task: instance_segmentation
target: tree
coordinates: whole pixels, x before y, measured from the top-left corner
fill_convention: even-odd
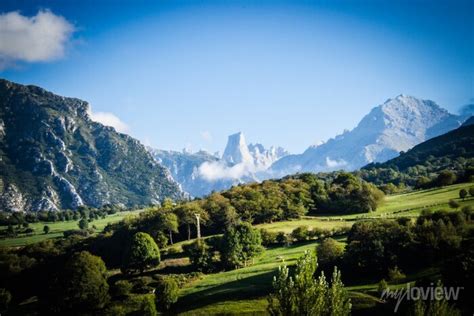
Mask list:
[[[161,306],[167,311],[171,306],[173,304],[177,302],[179,293],[179,288],[177,283],[174,278],[170,277],[165,277],[160,280],[155,294],[156,296],[157,303]]]
[[[43,230],[44,234],[48,234],[50,231],[50,227],[47,225],[46,224],[43,228]]]
[[[242,266],[246,266],[249,260],[264,250],[261,245],[262,240],[261,239],[260,231],[252,227],[250,223],[243,222],[225,231],[223,237],[223,242],[221,254],[222,260],[226,267],[232,269]]]
[[[54,290],[49,294],[54,303],[49,306],[58,312],[63,312],[67,310],[74,311],[90,311],[99,309],[104,307],[109,300],[108,290],[109,288],[107,281],[107,271],[104,263],[101,258],[93,255],[86,251],[73,254],[65,264],[55,281],[53,286]]]
[[[125,280],[120,280],[114,283],[112,290],[113,294],[113,295],[117,297],[125,297],[129,295],[132,290],[133,286],[129,281]]]
[[[194,201],[192,202],[185,203],[179,206],[176,210],[179,220],[180,218],[181,224],[187,225],[187,239],[190,240],[191,238],[191,225],[196,223],[196,214],[199,214],[201,222],[205,223],[208,218],[208,214],[201,206],[199,201]]]
[[[450,202],[448,203],[451,208],[456,209],[460,207],[460,203],[452,199],[448,201]]]
[[[83,218],[78,222],[78,226],[81,230],[85,230],[88,229],[89,225],[89,221],[88,223],[87,219]]]
[[[317,253],[318,263],[324,268],[336,265],[343,256],[344,250],[343,246],[335,240],[331,238],[325,238],[317,247]]]
[[[133,236],[129,246],[124,256],[122,267],[125,273],[139,270],[142,274],[145,269],[150,267],[157,266],[160,262],[160,252],[158,246],[150,235],[142,232],[138,232]]]
[[[446,170],[442,170],[444,171],[441,171],[436,180],[437,185],[440,186],[445,186],[453,184],[456,180],[456,176],[452,171]]]
[[[184,252],[188,255],[191,263],[198,271],[207,272],[212,270],[212,262],[213,252],[204,240],[199,239],[188,245],[183,245]]]
[[[470,197],[474,197],[474,186],[473,186],[469,188],[469,194],[472,196]]]
[[[465,199],[468,194],[467,190],[465,189],[461,189],[459,192],[459,197],[463,200]]]
[[[306,241],[308,238],[309,229],[308,226],[299,226],[293,230],[291,234],[292,238],[296,240],[297,241]]]
[[[340,273],[335,267],[330,286],[327,282],[323,273],[315,280],[314,275],[317,269],[317,262],[314,253],[307,251],[297,262],[294,276],[289,276],[289,269],[285,266],[279,268],[278,275],[273,278],[273,291],[268,298],[269,304],[268,310],[271,315],[332,315],[337,316],[350,314],[351,306],[347,293],[341,281]]]

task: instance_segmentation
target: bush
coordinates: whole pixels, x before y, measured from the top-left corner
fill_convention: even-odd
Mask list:
[[[178,299],[179,292],[179,288],[177,282],[172,277],[166,277],[161,279],[157,287],[155,294],[157,302],[159,306],[168,311],[172,304],[176,303]]]
[[[269,246],[277,243],[278,232],[271,232],[265,229],[260,229],[260,233],[262,238],[262,245],[267,246]]]
[[[221,253],[221,257],[225,267],[232,269],[243,266],[247,266],[248,261],[263,251],[261,244],[261,236],[259,230],[253,228],[249,223],[244,222],[226,230],[223,236]]]
[[[129,281],[125,280],[120,280],[116,282],[115,283],[112,289],[112,291],[113,295],[117,297],[122,297],[127,296],[131,293],[133,286]]]
[[[380,296],[381,296],[383,292],[389,288],[387,282],[386,283],[385,279],[383,279],[378,283],[378,287],[377,291]]]
[[[304,241],[308,240],[309,234],[309,230],[308,226],[299,226],[292,231],[291,235],[293,239],[300,242],[300,241]]]
[[[213,270],[213,264],[212,260],[213,256],[213,252],[211,248],[207,244],[204,240],[199,239],[188,245],[183,245],[183,250],[189,257],[191,263],[197,271],[206,272]]]
[[[125,273],[128,273],[132,271],[140,271],[142,274],[145,269],[150,267],[157,266],[160,262],[160,252],[158,247],[152,237],[146,233],[139,232],[134,235],[126,252],[125,253],[122,268]]]
[[[331,238],[325,238],[317,247],[317,256],[318,262],[321,266],[323,268],[331,267],[338,264],[344,253],[344,247],[335,240]]]
[[[460,207],[460,203],[452,199],[448,201],[450,202],[448,203],[451,208],[456,209]]]
[[[459,192],[459,197],[464,200],[467,196],[468,194],[467,190],[465,189],[461,189]]]
[[[90,311],[100,309],[104,307],[109,299],[108,291],[109,287],[107,281],[107,271],[104,263],[101,258],[90,254],[89,252],[83,251],[72,255],[61,270],[53,286],[53,291],[44,294],[49,295],[49,303],[52,303],[50,307],[57,311],[61,312],[74,310],[75,311]]]

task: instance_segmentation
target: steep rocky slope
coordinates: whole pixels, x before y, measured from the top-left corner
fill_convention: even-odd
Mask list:
[[[165,197],[180,198],[182,193],[165,168],[161,167],[138,141],[126,135],[118,133],[113,129],[92,121],[89,116],[89,104],[78,99],[61,97],[36,86],[24,86],[0,79],[0,208],[5,211],[74,209],[81,205],[97,207],[106,204],[119,204],[128,206],[157,203]]]

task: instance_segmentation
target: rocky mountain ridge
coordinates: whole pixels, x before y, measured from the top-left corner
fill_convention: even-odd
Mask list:
[[[167,170],[159,165],[139,141],[127,135],[118,133],[112,128],[93,121],[89,116],[90,108],[88,103],[78,99],[59,96],[38,87],[21,85],[1,79],[0,87],[0,209],[4,211],[27,211],[74,209],[82,205],[97,207],[107,204],[130,206],[158,203],[166,197],[180,198],[184,195]]]

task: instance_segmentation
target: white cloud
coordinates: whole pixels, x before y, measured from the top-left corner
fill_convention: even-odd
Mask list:
[[[252,165],[242,163],[231,166],[229,166],[222,162],[204,162],[198,169],[200,176],[209,181],[215,181],[225,179],[239,179],[245,176],[250,175],[253,171]]]
[[[326,157],[326,163],[327,167],[332,168],[337,168],[342,167],[347,165],[347,162],[345,160],[341,159],[339,160],[335,159],[333,160],[328,157]]]
[[[90,112],[89,114],[91,119],[104,125],[113,127],[119,132],[124,133],[128,133],[130,130],[129,126],[125,123],[122,120],[112,113],[108,112]]]
[[[34,16],[30,17],[24,16],[16,11],[0,14],[0,69],[5,67],[14,66],[15,61],[36,62],[50,61],[60,58],[64,56],[65,48],[74,30],[74,26],[61,16],[56,15],[48,10],[41,10]]]
[[[212,142],[213,136],[212,138],[212,134],[208,131],[203,131],[201,132],[200,133],[201,137],[207,142]]]

